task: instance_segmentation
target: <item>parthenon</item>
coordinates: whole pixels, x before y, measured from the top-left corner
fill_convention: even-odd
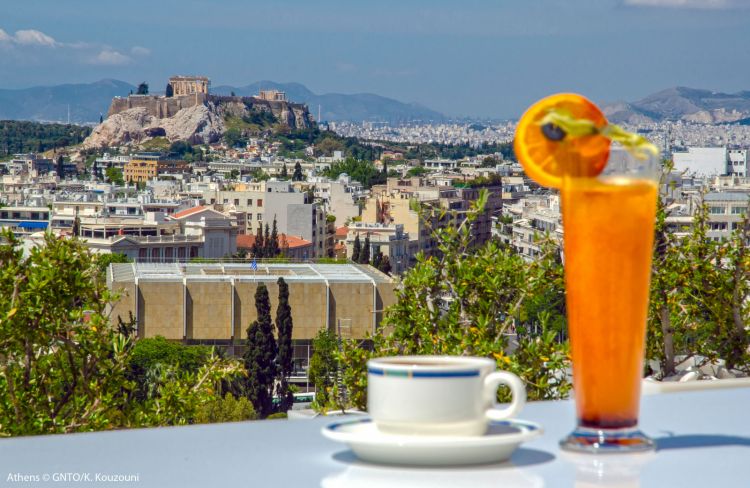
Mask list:
[[[169,79],[169,83],[172,88],[173,96],[191,95],[199,93],[208,95],[210,83],[208,77],[199,76],[174,76]]]

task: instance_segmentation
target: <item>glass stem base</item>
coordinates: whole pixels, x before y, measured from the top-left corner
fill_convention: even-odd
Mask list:
[[[636,427],[619,429],[599,429],[579,426],[569,435],[560,441],[560,447],[567,451],[591,453],[622,453],[652,451],[656,448],[653,441]]]

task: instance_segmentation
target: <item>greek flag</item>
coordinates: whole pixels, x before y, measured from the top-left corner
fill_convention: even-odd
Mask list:
[[[254,258],[250,266],[253,271],[257,271],[258,268],[256,259]]]

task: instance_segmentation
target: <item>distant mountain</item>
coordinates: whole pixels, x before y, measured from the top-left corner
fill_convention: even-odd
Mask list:
[[[70,121],[74,123],[98,123],[100,114],[106,114],[113,96],[127,96],[136,86],[118,80],[107,79],[87,84],[70,84],[19,89],[0,89],[0,119],[63,122],[68,121],[68,107],[70,107]],[[276,89],[286,92],[288,100],[308,104],[311,113],[317,119],[319,104],[322,120],[333,121],[349,120],[354,121],[385,121],[389,122],[412,121],[441,121],[447,119],[444,115],[415,103],[405,103],[389,98],[373,94],[341,94],[333,93],[317,95],[299,83],[279,83],[268,81],[261,81],[240,87],[222,86],[212,87],[211,92],[220,95],[229,95],[233,90],[237,96],[256,96],[260,89]]]
[[[287,97],[290,101],[299,102],[307,104],[312,115],[317,119],[319,105],[321,119],[327,121],[384,121],[392,123],[406,121],[442,121],[447,118],[442,114],[416,103],[405,103],[389,98],[369,93],[351,94],[344,94],[332,93],[317,95],[299,83],[280,83],[269,81],[262,81],[240,87],[222,86],[212,87],[212,92],[221,95],[229,95],[232,91],[238,96],[248,96],[257,95],[260,89],[274,89],[286,92]]]
[[[621,102],[604,105],[603,109],[609,120],[618,123],[628,122],[632,123],[667,120],[678,120],[705,123],[733,123],[750,117],[750,90],[732,94],[682,87],[675,87],[656,93],[636,102],[629,103]]]
[[[111,101],[114,96],[127,96],[131,90],[135,91],[136,87],[125,82],[111,79],[105,79],[93,83],[83,84],[67,84],[52,86],[44,86],[21,89],[0,89],[0,120],[28,120],[54,122],[67,122],[70,109],[70,123],[98,123],[100,114],[106,114]]]

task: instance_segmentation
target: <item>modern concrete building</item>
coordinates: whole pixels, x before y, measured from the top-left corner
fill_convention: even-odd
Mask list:
[[[121,298],[112,305],[111,321],[135,319],[138,338],[159,336],[189,344],[211,344],[226,348],[230,354],[241,355],[245,350],[246,329],[257,318],[254,296],[259,283],[268,287],[271,305],[271,316],[275,317],[278,300],[278,278],[283,277],[289,286],[289,299],[293,321],[293,340],[298,369],[304,370],[311,342],[320,329],[337,330],[344,336],[363,339],[377,329],[382,319],[384,309],[395,302],[394,280],[369,266],[349,264],[259,264],[256,271],[248,264],[154,264],[133,263],[111,265],[108,271],[108,284]]]

